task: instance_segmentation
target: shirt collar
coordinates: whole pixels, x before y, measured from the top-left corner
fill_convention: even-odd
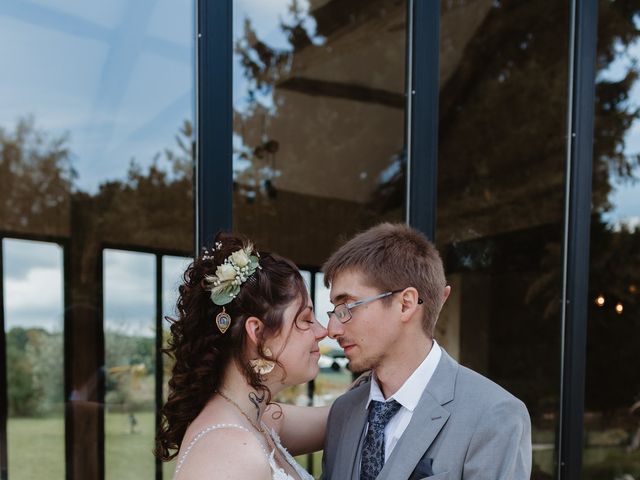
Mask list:
[[[432,348],[426,357],[403,384],[394,395],[385,400],[374,373],[371,378],[369,397],[365,406],[368,410],[369,405],[372,400],[384,402],[393,399],[397,401],[403,407],[412,412],[416,407],[442,356],[442,351],[434,338]]]

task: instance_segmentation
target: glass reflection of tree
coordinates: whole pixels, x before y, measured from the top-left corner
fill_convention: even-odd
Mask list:
[[[243,36],[236,41],[235,49],[246,83],[244,105],[234,107],[234,132],[242,143],[235,148],[234,184],[238,192],[251,203],[259,192],[265,194],[268,199],[277,196],[275,181],[280,174],[276,166],[276,154],[279,149],[279,140],[270,138],[267,132],[270,121],[276,117],[284,98],[275,96],[275,86],[282,80],[287,78],[291,70],[295,52],[312,44],[312,38],[305,25],[308,20],[306,11],[298,0],[292,0],[288,7],[288,21],[281,20],[279,27],[290,46],[286,48],[274,48],[259,39],[250,19],[245,17]]]
[[[70,239],[78,245],[70,251],[73,265],[82,265],[82,282],[64,286],[72,291],[72,301],[82,297],[97,302],[100,291],[95,284],[95,271],[99,245],[108,242],[136,247],[190,252],[193,244],[193,188],[192,183],[193,161],[193,131],[189,121],[184,122],[175,138],[176,146],[156,155],[146,169],[132,159],[125,179],[104,181],[94,194],[75,189],[73,184],[76,174],[72,166],[68,135],[53,136],[37,128],[33,117],[18,120],[14,130],[0,128],[0,229],[5,236],[26,234],[40,238],[51,236]],[[14,327],[7,334],[7,358],[12,367],[7,376],[12,416],[32,416],[61,410],[63,377],[60,359],[63,333],[47,332],[43,329]],[[107,361],[117,354],[113,348],[126,349],[127,358],[144,364],[146,374],[153,374],[155,364],[152,355],[155,340],[145,337],[120,335],[118,339],[107,343]]]
[[[44,132],[36,128],[34,119],[29,116],[18,121],[13,131],[0,127],[0,210],[0,229],[7,231],[27,232],[36,231],[43,235],[62,235],[67,232],[69,221],[72,184],[76,174],[70,162],[71,153],[68,147],[68,137],[64,135],[51,138]]]
[[[546,1],[538,2],[495,2],[466,46],[460,63],[443,85],[440,100],[439,151],[439,238],[444,239],[449,267],[457,272],[486,272],[496,278],[516,278],[496,300],[491,326],[492,376],[524,398],[539,426],[545,413],[557,411],[557,376],[561,274],[564,164],[566,148],[567,69],[569,2]],[[602,1],[599,5],[597,71],[593,164],[593,208],[591,242],[589,334],[587,411],[618,415],[620,423],[630,419],[628,409],[640,393],[640,371],[636,368],[640,320],[638,306],[640,231],[635,227],[608,224],[606,215],[614,209],[611,198],[616,184],[634,180],[639,156],[627,153],[625,139],[634,122],[639,121],[638,102],[631,93],[638,76],[636,61],[627,57],[639,38],[640,1]],[[449,8],[464,8],[478,2],[443,3],[443,16]],[[525,299],[526,305],[503,307],[512,298]],[[602,307],[594,302],[600,295],[607,300]],[[513,322],[515,312],[521,321]]]
[[[74,188],[75,171],[72,166],[68,135],[52,136],[37,128],[32,118],[20,119],[12,132],[0,127],[0,226],[6,232],[14,232],[67,237],[72,233],[71,222],[83,219],[83,231],[73,231],[74,235],[85,235],[106,242],[163,248],[189,252],[192,244],[193,218],[192,208],[193,134],[191,123],[185,120],[176,137],[177,148],[168,148],[154,157],[146,171],[133,159],[123,180],[111,180],[103,182],[96,193],[89,193]]]

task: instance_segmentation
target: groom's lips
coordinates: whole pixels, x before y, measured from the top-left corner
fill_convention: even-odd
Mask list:
[[[356,344],[344,344],[346,345],[342,345],[343,351],[344,349],[345,354],[349,352],[355,345]]]

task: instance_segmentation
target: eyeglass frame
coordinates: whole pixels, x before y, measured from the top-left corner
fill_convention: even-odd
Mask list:
[[[396,290],[384,292],[377,295],[371,297],[367,297],[350,303],[343,303],[336,305],[332,311],[326,312],[330,321],[331,319],[331,315],[335,315],[337,320],[342,324],[346,324],[348,322],[353,318],[352,309],[365,304],[370,303],[376,300],[384,298],[402,292],[405,288]],[[344,321],[340,319],[335,310],[341,307],[345,307],[349,315],[349,317]],[[418,297],[418,304],[422,304],[424,303],[422,299]]]

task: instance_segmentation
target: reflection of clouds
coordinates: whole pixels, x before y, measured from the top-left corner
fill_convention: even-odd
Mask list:
[[[625,219],[629,219],[632,223],[640,214],[640,184],[636,182],[623,182],[625,183],[614,184],[614,189],[609,195],[609,200],[613,206],[612,210],[604,213],[603,218],[610,223],[616,223],[625,222]],[[636,168],[634,174],[636,177],[640,176],[640,169]]]
[[[267,1],[259,0],[235,0],[233,8],[233,30],[236,38],[242,35],[244,28],[244,22],[247,17],[250,20],[253,28],[260,39],[272,47],[281,49],[290,48],[289,44],[286,37],[280,28],[280,20],[287,15],[290,0],[271,0]],[[308,11],[308,2],[302,1],[300,4],[302,11]]]
[[[62,248],[55,244],[43,242],[4,239],[3,244],[5,318],[6,330],[15,327],[39,327],[51,331],[63,331],[63,295]]]
[[[612,222],[613,230],[619,232],[624,228],[626,230],[632,231],[636,230],[640,230],[640,216],[634,216],[636,217],[619,218]]]
[[[110,250],[104,250],[104,324],[106,330],[113,330],[125,334],[151,336],[155,335],[155,257],[151,254]]]
[[[79,174],[78,184],[90,191],[107,178],[121,178],[133,156],[142,164],[149,164],[155,154],[173,145],[173,138],[183,120],[192,118],[193,54],[193,2],[189,0],[159,0],[155,2],[128,2],[121,0],[96,4],[73,0],[39,0],[28,2],[8,0],[0,3],[0,42],[0,53],[5,71],[12,71],[11,75],[0,76],[0,91],[6,92],[0,112],[0,127],[11,128],[19,117],[33,113],[37,126],[54,136],[70,131],[74,165]],[[134,21],[142,16],[146,22]],[[41,79],[46,76],[46,89]]]
[[[291,50],[292,48],[287,36],[281,29],[281,22],[289,23],[292,17],[289,11],[291,0],[235,0],[233,8],[233,33],[234,43],[244,36],[244,22],[248,19],[259,40],[276,50]],[[246,101],[246,91],[248,87],[248,81],[244,78],[242,66],[238,62],[239,55],[234,57],[233,78],[233,105],[237,110],[245,113],[251,102]],[[316,30],[315,20],[312,16],[306,14],[309,10],[309,0],[298,1],[299,7],[304,16],[303,26],[312,38]],[[260,102],[268,108],[273,108],[274,104],[271,95],[258,95]]]
[[[61,268],[62,262],[62,249],[56,244],[45,242],[23,240],[5,239],[3,244],[5,250],[4,273],[6,282],[8,277],[14,281],[18,279],[26,278],[31,268],[37,267],[43,269],[53,269],[57,271]]]
[[[91,23],[105,27],[116,27],[122,15],[125,10],[126,0],[111,0],[108,2],[88,2],[84,0],[29,0],[32,5],[39,5],[44,8],[43,12],[48,11],[53,15],[58,15],[61,20],[63,20],[69,16],[66,23],[72,25],[84,20]]]

